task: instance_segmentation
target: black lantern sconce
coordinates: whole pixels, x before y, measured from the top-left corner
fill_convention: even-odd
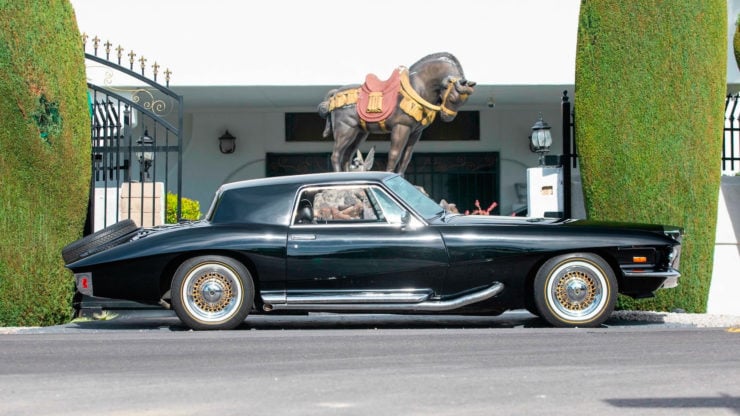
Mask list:
[[[154,160],[154,141],[148,134],[148,130],[145,128],[144,134],[136,141],[137,147],[136,156],[139,161],[141,168],[141,181],[143,182],[145,177],[150,178],[149,172]]]
[[[222,154],[229,154],[235,152],[235,145],[236,137],[230,134],[227,129],[224,134],[218,138],[219,142],[219,148]]]
[[[532,133],[529,137],[530,142],[529,145],[532,152],[539,154],[539,164],[540,166],[544,165],[545,154],[549,152],[552,144],[552,138],[549,125],[543,121],[542,114],[539,112],[539,117],[535,124],[532,127]]]

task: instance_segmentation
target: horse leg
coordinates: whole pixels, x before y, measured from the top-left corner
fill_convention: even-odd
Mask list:
[[[402,174],[406,171],[407,167],[410,162],[414,148],[416,144],[419,140],[422,134],[422,130],[418,130],[417,132],[411,133],[406,144],[400,164],[397,170],[397,172]]]
[[[386,171],[391,172],[398,172],[396,169],[400,158],[408,140],[410,132],[410,127],[398,123],[392,130],[390,134],[391,146],[388,155],[388,159]]]

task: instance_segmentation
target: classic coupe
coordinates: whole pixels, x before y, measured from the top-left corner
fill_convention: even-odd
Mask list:
[[[652,296],[656,290],[678,285],[682,229],[677,226],[599,223],[579,220],[451,214],[400,175],[386,172],[345,172],[264,178],[221,185],[204,220],[140,229],[132,220],[124,220],[70,244],[61,251],[67,267],[74,273],[78,291],[89,296],[129,300],[172,307],[183,324],[195,330],[232,329],[244,321],[249,313],[306,312],[316,311],[382,313],[499,314],[507,310],[525,308],[556,327],[593,327],[602,325],[614,309],[618,293],[637,298]]]

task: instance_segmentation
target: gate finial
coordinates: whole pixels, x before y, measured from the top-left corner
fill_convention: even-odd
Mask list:
[[[128,55],[129,56],[130,70],[133,70],[133,66],[135,59],[136,55],[133,50],[131,50]]]
[[[143,56],[141,56],[139,60],[139,61],[141,65],[141,72],[142,76],[144,75],[146,64],[147,59]]]
[[[160,65],[155,61],[156,62],[152,65],[153,71],[153,77],[154,81],[157,81],[157,76]]]
[[[121,65],[122,51],[123,53],[124,48],[119,44],[117,48],[115,49],[117,53],[117,61],[118,65]]]

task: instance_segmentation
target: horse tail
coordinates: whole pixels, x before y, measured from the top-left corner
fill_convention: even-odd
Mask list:
[[[331,89],[327,94],[322,102],[318,106],[318,114],[323,118],[327,118],[331,111],[330,104],[330,100],[333,95],[340,90],[338,89]]]
[[[322,136],[325,138],[329,136],[332,130],[331,123],[331,117],[330,98],[340,89],[331,89],[327,94],[325,98],[318,106],[318,113],[321,117],[326,119],[326,123],[324,131]]]
[[[329,103],[329,99],[322,101],[318,106],[317,110],[319,115],[323,118],[328,118],[326,117],[330,114]]]
[[[332,131],[332,126],[331,113],[330,113],[326,115],[326,119],[325,128],[322,134],[322,137],[325,138],[329,137]]]

